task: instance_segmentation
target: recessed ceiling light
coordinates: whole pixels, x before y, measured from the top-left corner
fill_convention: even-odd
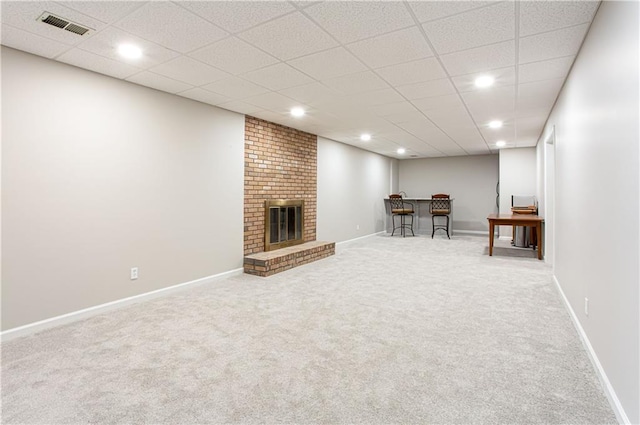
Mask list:
[[[300,107],[293,107],[290,112],[292,116],[296,117],[300,117],[304,115],[305,113],[304,109]]]
[[[482,88],[491,86],[494,82],[495,81],[493,77],[489,76],[480,76],[475,79],[475,83],[476,87]]]
[[[502,140],[498,141],[497,141],[495,145],[498,147],[504,147],[506,144],[506,142]]]
[[[488,126],[493,129],[501,128],[503,126],[503,122],[498,120],[494,120],[494,121],[489,122]]]
[[[398,148],[397,151],[398,154],[403,154],[407,151],[403,148]]]
[[[130,44],[123,44],[117,47],[118,53],[122,56],[129,59],[139,59],[142,55],[142,50],[138,47],[134,45]]]
[[[371,135],[369,134],[362,134],[360,137],[361,140],[364,141],[370,141],[371,139]]]

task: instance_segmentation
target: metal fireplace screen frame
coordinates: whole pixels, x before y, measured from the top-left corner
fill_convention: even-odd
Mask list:
[[[265,251],[269,251],[299,244],[304,243],[304,200],[267,200],[265,203]]]

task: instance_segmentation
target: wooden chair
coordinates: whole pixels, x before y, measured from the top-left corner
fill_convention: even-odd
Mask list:
[[[451,208],[450,194],[433,194],[430,201],[429,211],[432,217],[432,239],[436,230],[445,230],[449,239],[450,239],[449,231],[449,227]],[[436,217],[446,217],[446,224],[436,224]]]
[[[400,229],[402,236],[405,237],[405,229],[409,229],[414,237],[415,236],[413,229],[413,221],[414,207],[412,203],[406,201],[405,202],[401,194],[391,194],[389,197],[393,225],[392,236],[394,235],[396,229]],[[396,226],[395,218],[399,216],[400,218],[400,226]],[[411,218],[410,224],[406,224],[406,216]]]

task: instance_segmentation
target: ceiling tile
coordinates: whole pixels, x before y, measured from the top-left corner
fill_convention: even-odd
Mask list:
[[[234,37],[230,37],[191,53],[189,56],[228,72],[236,74],[252,71],[279,62],[279,60],[267,54],[247,43]]]
[[[419,141],[419,140],[400,127],[394,126],[394,130],[386,131],[378,133],[378,137],[390,140],[396,140],[401,141],[406,139],[414,141]]]
[[[440,57],[444,66],[450,75],[454,76],[502,68],[515,65],[515,41],[507,41],[500,43],[448,54]]]
[[[452,77],[452,80],[459,92],[482,91],[489,91],[497,87],[515,84],[516,77],[515,67],[504,68],[486,71],[479,73],[475,73]],[[495,81],[493,86],[490,88],[479,88],[475,86],[475,80],[480,76],[489,76],[493,77]]]
[[[109,27],[98,33],[77,46],[79,48],[108,58],[134,66],[142,68],[147,68],[165,62],[178,56],[177,52],[170,50],[114,27]],[[120,44],[133,44],[142,49],[143,53],[142,57],[138,59],[126,59],[117,53],[117,49]]]
[[[327,79],[366,70],[366,67],[344,48],[340,47],[307,56],[289,61],[288,64],[319,80]]]
[[[484,155],[491,154],[492,152],[489,148],[485,146],[486,147],[472,148],[465,147],[465,151],[470,155]]]
[[[336,38],[343,43],[348,43],[414,25],[414,21],[404,4],[400,2],[372,2],[366,1],[362,2],[343,1],[339,2],[324,2],[305,9],[307,14]]]
[[[322,125],[325,123],[330,122],[332,127],[340,128],[344,126],[345,122],[339,117],[337,117],[332,114],[327,113],[320,110],[314,109],[309,109],[306,113],[304,119],[305,124],[308,123]]]
[[[545,119],[541,122],[533,122],[519,123],[517,129],[516,134],[513,139],[516,143],[517,146],[535,146],[536,142],[540,137],[544,128]]]
[[[532,1],[523,1],[519,3],[520,11],[520,36],[522,37],[576,25],[590,22],[598,7],[600,1],[590,1],[583,0],[579,1],[552,1],[548,2]]]
[[[517,108],[529,109],[547,107],[553,105],[561,87],[565,79],[559,79],[547,80],[521,84],[518,87]]]
[[[144,71],[127,78],[126,80],[137,84],[174,94],[180,92],[190,89],[192,86],[188,84],[156,74],[146,71]]]
[[[366,91],[370,91],[389,87],[387,83],[371,71],[366,71],[342,76],[322,81],[324,84],[344,94],[352,94]]]
[[[376,115],[383,117],[390,116],[395,116],[399,114],[407,114],[416,112],[416,108],[409,102],[405,101],[401,101],[403,102],[387,103],[369,108],[369,111]]]
[[[246,79],[275,91],[309,83],[314,80],[288,65],[283,63],[278,64],[274,65],[244,74],[242,77]]]
[[[78,49],[74,48],[58,57],[58,61],[62,62],[99,73],[123,79],[131,75],[140,71],[140,69],[135,67]]]
[[[451,94],[442,96],[430,97],[414,100],[412,102],[415,107],[422,111],[427,111],[432,109],[457,107],[462,105],[462,102],[457,94]]]
[[[492,112],[494,115],[490,117],[490,120],[504,120],[507,118],[495,115],[500,111],[509,111],[514,109],[516,94],[514,85],[510,86],[494,87],[490,90],[478,90],[461,93],[462,98],[470,111],[476,116],[482,116],[488,112]]]
[[[222,79],[227,78],[229,74],[205,64],[185,56],[182,56],[162,64],[150,69],[152,72],[196,86],[207,84]]]
[[[450,80],[446,78],[435,80],[412,84],[395,87],[403,96],[409,100],[419,99],[428,97],[441,96],[455,93],[455,89]]]
[[[515,101],[509,102],[511,106],[500,109],[495,107],[488,107],[482,108],[480,104],[472,103],[468,104],[468,109],[472,116],[474,121],[482,128],[488,126],[488,123],[495,120],[503,121],[505,126],[511,125],[515,118],[514,106]]]
[[[518,79],[519,83],[525,83],[557,78],[565,78],[567,75],[576,56],[569,56],[550,60],[525,64],[519,66],[518,75]]]
[[[541,117],[518,118],[515,125],[516,129],[516,134],[521,137],[539,136],[541,133],[547,118],[545,115]]]
[[[149,2],[117,23],[116,26],[129,32],[182,53],[186,53],[227,36],[226,32],[198,16],[171,2]]]
[[[514,3],[509,1],[479,9],[472,10],[464,13],[424,24],[423,26],[427,35],[438,53],[443,54],[514,39],[515,35],[515,8]]]
[[[526,118],[533,117],[544,118],[546,119],[549,115],[551,108],[547,106],[542,107],[526,108],[519,108],[515,111],[514,116],[516,118]]]
[[[103,22],[53,2],[32,2],[28,1],[20,2],[3,2],[1,6],[2,25],[6,24],[55,41],[70,45],[76,45],[85,40],[106,26]],[[72,22],[91,28],[93,31],[83,36],[46,24],[37,20],[41,15],[45,11],[56,15]]]
[[[264,111],[259,111],[251,115],[253,115],[253,116],[264,120],[283,125],[287,125],[282,122],[283,118],[283,114],[279,113],[269,110],[262,110]]]
[[[348,45],[347,48],[365,63],[372,68],[377,68],[434,56],[420,30],[416,27],[406,29],[402,30],[361,41]]]
[[[313,53],[333,47],[338,45],[332,38],[300,13],[294,13],[274,20],[239,34],[239,37],[282,60],[287,60]]]
[[[234,99],[240,99],[268,92],[269,90],[263,87],[237,77],[231,77],[216,81],[203,87],[205,89],[228,97]]]
[[[478,1],[475,0],[471,1],[412,1],[408,3],[414,12],[419,22],[425,22],[434,20],[461,13],[473,9],[481,8],[490,4],[495,3],[495,1]]]
[[[437,149],[445,154],[445,155],[450,156],[462,156],[467,154],[467,152],[462,148],[456,144],[452,142],[447,145],[440,145],[436,146]]]
[[[310,105],[315,105],[336,99],[340,95],[336,91],[318,82],[307,84],[279,90],[279,93],[298,101]]]
[[[221,108],[240,113],[250,115],[258,112],[262,110],[261,108],[241,101],[230,101],[232,102],[227,102],[216,105]]]
[[[516,127],[512,124],[507,125],[499,129],[492,129],[486,126],[481,127],[480,130],[482,134],[490,143],[494,143],[499,140],[516,140]]]
[[[441,128],[447,129],[450,128],[471,128],[475,127],[466,109],[460,106],[461,107],[449,108],[438,108],[429,110],[426,114],[429,119],[436,125]]]
[[[358,123],[370,120],[372,115],[365,112],[364,108],[371,105],[363,104],[360,100],[356,99],[356,95],[351,95],[349,96],[344,96],[331,99],[318,105],[317,104],[318,109],[328,112],[330,111],[333,115],[337,116],[344,120],[348,120],[350,124]],[[401,101],[401,98],[393,101]]]
[[[111,24],[122,18],[144,4],[144,2],[138,1],[65,1],[57,3],[70,8],[76,10],[88,16],[90,16],[103,22]]]
[[[199,101],[208,104],[213,105],[217,105],[228,102],[230,99],[224,96],[199,88],[195,88],[179,93],[177,95]]]
[[[202,17],[231,33],[237,33],[248,29],[290,12],[297,10],[290,4],[283,1],[186,1],[179,4]]]
[[[457,134],[455,140],[457,144],[466,149],[470,147],[487,147],[487,143],[480,133],[474,128],[473,130],[465,132],[461,131]]]
[[[279,114],[289,113],[289,111],[292,107],[301,106],[298,102],[294,100],[275,92],[267,93],[251,97],[244,100],[244,102],[255,105],[267,110],[272,110],[272,112]]]
[[[420,116],[416,116],[414,119],[400,123],[397,123],[398,127],[402,128],[404,130],[414,136],[417,134],[421,134],[425,135],[427,134],[431,135],[435,132],[438,132],[438,130],[434,123],[422,114]]]
[[[6,25],[2,25],[0,38],[3,45],[37,55],[49,58],[53,58],[58,55],[70,49],[71,46],[63,43]]]
[[[537,145],[537,141],[539,138],[539,136],[528,136],[530,137],[522,136],[524,137],[519,137],[517,141],[516,142],[515,147],[534,147]]]
[[[520,98],[542,96],[553,95],[557,95],[561,86],[562,86],[564,79],[560,78],[558,79],[548,80],[526,83],[519,84],[518,89],[518,97]]]
[[[506,138],[510,146],[534,146],[596,8],[595,3],[539,2],[420,1],[412,2],[362,1],[258,1],[124,2],[67,0],[63,2],[2,2],[2,42],[6,45],[71,64],[162,91],[173,93],[244,114],[250,114],[394,157],[462,155],[496,153],[495,138]],[[82,37],[36,22],[44,9],[97,30]],[[144,48],[146,57],[134,63],[125,62],[112,51],[125,35]],[[497,78],[495,86],[479,92],[472,83],[476,76],[490,74]],[[291,106],[303,106],[308,114],[297,120],[288,114]],[[500,130],[489,129],[487,123],[496,118],[505,122]],[[375,136],[366,146],[358,138],[364,130]],[[520,40],[512,40],[515,15],[518,19]],[[394,151],[401,144],[408,148],[407,155],[398,156]],[[446,53],[433,57],[435,47]],[[425,39],[425,30],[433,39]]]
[[[409,122],[413,120],[425,118],[424,117],[423,113],[416,110],[416,112],[397,114],[390,115],[383,117],[389,122],[397,125],[402,123]]]
[[[374,106],[389,103],[399,102],[405,100],[396,91],[390,88],[386,88],[388,89],[377,90],[369,92],[365,92],[351,95],[352,100],[366,106]]]
[[[581,45],[589,25],[585,24],[577,26],[523,38],[519,39],[519,63],[521,64],[546,60],[560,57],[576,55]]]
[[[439,79],[447,76],[435,57],[417,61],[400,64],[378,69],[377,72],[381,76],[388,82],[393,85],[404,85],[421,82]]]

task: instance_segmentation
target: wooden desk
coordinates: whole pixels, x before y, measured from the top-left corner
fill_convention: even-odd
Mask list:
[[[492,214],[487,217],[489,224],[489,255],[492,256],[494,240],[495,226],[498,225],[523,226],[532,227],[536,228],[537,242],[538,259],[542,261],[542,249],[543,245],[542,240],[542,224],[545,220],[543,218],[536,215],[522,214]]]

